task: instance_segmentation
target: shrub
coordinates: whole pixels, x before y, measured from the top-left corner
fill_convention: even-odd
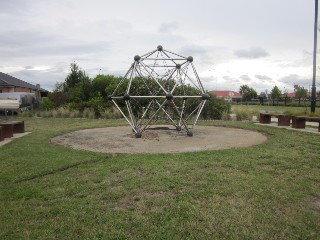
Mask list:
[[[225,121],[230,121],[231,119],[230,113],[228,111],[224,111],[222,114],[222,118],[221,119]]]
[[[230,113],[231,108],[231,104],[222,99],[220,99],[213,95],[209,94],[210,96],[210,98],[206,103],[201,114],[203,117],[203,119],[214,119],[221,120],[223,115],[223,114]]]
[[[111,107],[111,108],[106,109],[102,112],[100,112],[100,114],[101,118],[108,119],[120,119],[122,116],[119,110],[115,107]]]
[[[51,111],[41,111],[40,113],[40,117],[46,118],[53,117],[53,112]]]
[[[95,117],[95,111],[93,109],[89,108],[85,108],[83,111],[83,118],[85,118],[94,119]]]
[[[55,108],[55,104],[52,100],[47,97],[46,97],[42,98],[41,106],[40,104],[42,110],[50,110]]]
[[[55,118],[59,118],[61,115],[59,110],[57,109],[55,109],[51,111],[52,117]]]
[[[27,111],[22,111],[19,115],[22,117],[33,117],[34,116],[34,112],[30,110],[25,110]]]
[[[75,111],[70,111],[70,116],[68,117],[73,118],[81,118],[82,116],[81,112],[78,110],[73,110]]]
[[[253,115],[252,111],[248,110],[236,110],[235,112],[236,116],[236,120],[238,121],[249,120],[251,121],[254,115]]]
[[[62,107],[57,110],[60,112],[60,117],[65,118],[70,118],[70,113],[72,112],[68,109]]]

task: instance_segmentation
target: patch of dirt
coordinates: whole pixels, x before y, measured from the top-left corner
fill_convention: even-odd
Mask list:
[[[315,209],[319,214],[320,212],[320,198],[314,198],[313,200],[313,204]]]
[[[142,133],[142,138],[136,138],[129,127],[114,127],[80,130],[55,137],[51,140],[54,144],[81,150],[106,153],[127,153],[131,154],[144,153],[167,153],[190,152],[208,150],[239,148],[247,147],[264,143],[268,140],[266,136],[260,133],[241,129],[207,126],[196,126],[191,137],[187,136],[186,131],[176,131],[172,126],[158,126],[147,130]]]

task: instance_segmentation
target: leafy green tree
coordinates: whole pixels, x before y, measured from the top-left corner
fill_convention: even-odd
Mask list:
[[[60,90],[60,91],[58,90],[54,90],[54,91],[48,94],[48,98],[54,103],[54,105],[56,108],[61,106],[66,103],[67,95],[67,94]]]
[[[92,97],[89,101],[91,108],[95,111],[95,115],[96,117],[100,117],[102,112],[103,113],[106,109],[106,105],[107,103],[106,101],[98,91],[98,96]]]
[[[218,98],[210,93],[207,94],[210,96],[210,97],[203,109],[202,113],[201,113],[203,118],[206,119],[214,119],[221,120],[222,118],[223,113],[227,113],[229,114],[231,110],[231,104],[224,100],[225,99]]]
[[[65,79],[64,83],[55,85],[57,86],[56,92],[62,92],[66,97],[65,104],[67,103],[70,108],[75,109],[82,110],[88,106],[87,102],[91,99],[92,93],[92,85],[91,80],[86,74],[75,62],[70,65],[70,71]]]
[[[42,98],[41,106],[43,110],[47,110],[47,111],[55,108],[55,104],[50,98],[46,97]]]
[[[76,85],[80,83],[83,77],[86,77],[85,72],[81,70],[77,64],[75,63],[71,63],[70,66],[70,71],[65,80],[64,85],[64,91],[67,92],[70,88],[74,88]]]
[[[92,88],[93,96],[97,96],[99,94],[105,99],[107,99],[107,96],[111,94],[112,92],[116,87],[121,78],[120,77],[116,77],[112,75],[97,75],[92,81]]]
[[[132,80],[130,91],[130,96],[144,95],[163,96],[164,94],[163,90],[159,86],[153,79],[143,78],[137,77]],[[230,104],[223,100],[211,95],[204,108],[202,111],[202,117],[205,119],[221,119],[223,112],[230,112]],[[141,98],[136,99],[131,99],[132,103],[131,107],[133,112],[135,116],[141,116],[148,105],[150,99]],[[179,85],[174,90],[173,95],[201,95],[201,91],[190,85],[185,85],[183,86]],[[184,112],[185,116],[190,115],[202,100],[199,98],[188,98],[185,105]],[[172,80],[164,80],[158,79],[158,82],[167,90],[171,90],[176,83]],[[112,93],[117,86],[121,79],[119,78],[107,85],[106,90],[109,94]],[[122,84],[117,90],[117,96],[121,96],[126,92],[126,88],[127,84]],[[173,101],[176,106],[181,110],[183,103],[184,99],[180,98],[174,98]],[[164,106],[165,111],[172,111],[171,114],[177,114],[172,107],[172,103],[168,101]],[[154,103],[148,112],[148,118],[159,108],[155,101]],[[126,113],[125,101],[117,101],[117,103],[122,110]],[[156,115],[163,115],[164,118],[165,116],[162,110]],[[163,99],[159,100],[160,99],[156,100],[160,103],[163,103]]]
[[[301,97],[304,101],[304,105],[305,103],[305,98],[309,97],[308,96],[308,90],[303,87],[304,86],[294,85],[294,90],[296,98],[300,99],[299,100],[299,106],[300,104]]]
[[[247,85],[241,85],[239,91],[241,93],[242,97],[243,100],[246,101],[257,98],[258,94],[257,94],[256,90],[255,90]]]
[[[277,100],[277,106],[278,104],[279,98],[281,97],[282,93],[280,89],[276,86],[275,85],[271,91],[271,95],[270,93],[273,103],[274,106],[275,104],[275,100]]]
[[[70,65],[70,71],[62,84],[57,82],[55,91],[49,95],[50,100],[54,103],[56,107],[63,105],[70,109],[78,110],[82,111],[86,108],[94,109],[96,117],[98,117],[107,110],[114,108],[112,101],[108,101],[108,95],[111,95],[117,87],[116,96],[122,96],[127,92],[128,80],[110,75],[97,75],[92,81],[86,74],[75,62]],[[132,80],[130,91],[130,96],[145,95],[162,96],[165,94],[158,84],[154,79],[137,77]],[[213,96],[209,99],[202,112],[202,117],[210,119],[221,119],[223,112],[230,112],[230,104]],[[165,90],[168,91],[174,88],[173,95],[201,95],[201,91],[189,85],[183,86],[176,86],[173,79],[166,80],[158,79],[158,81]],[[149,104],[150,99],[142,98],[132,98],[131,110],[135,116],[141,116]],[[188,98],[184,110],[185,115],[190,115],[202,100],[199,98]],[[155,98],[147,114],[152,115],[160,107],[157,105],[162,103],[164,99]],[[177,107],[182,108],[184,99],[180,98],[174,98],[173,102]],[[125,101],[117,101],[118,106],[126,113],[127,110]],[[173,104],[169,100],[164,106],[164,108],[177,114],[174,108],[168,106]],[[123,79],[123,83],[118,88],[118,85]],[[157,113],[165,115],[162,110]]]

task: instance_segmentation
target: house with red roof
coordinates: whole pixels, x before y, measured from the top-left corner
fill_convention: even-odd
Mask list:
[[[291,98],[292,98],[292,99],[296,97],[296,93],[295,92],[291,92],[291,93],[284,94],[283,93],[284,97]]]
[[[242,96],[239,92],[224,90],[214,90],[209,92],[219,98],[223,98],[225,100],[229,102],[240,102],[242,98]]]

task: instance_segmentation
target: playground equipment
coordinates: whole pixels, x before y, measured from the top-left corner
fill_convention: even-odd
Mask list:
[[[180,55],[164,49],[160,44],[157,49],[143,55],[136,55],[133,62],[125,75],[119,82],[112,93],[108,97],[114,104],[132,128],[136,138],[140,138],[143,132],[158,120],[165,120],[173,125],[177,131],[185,130],[188,136],[193,136],[193,129],[197,122],[209,96],[205,91],[194,66],[192,56],[186,57]]]

